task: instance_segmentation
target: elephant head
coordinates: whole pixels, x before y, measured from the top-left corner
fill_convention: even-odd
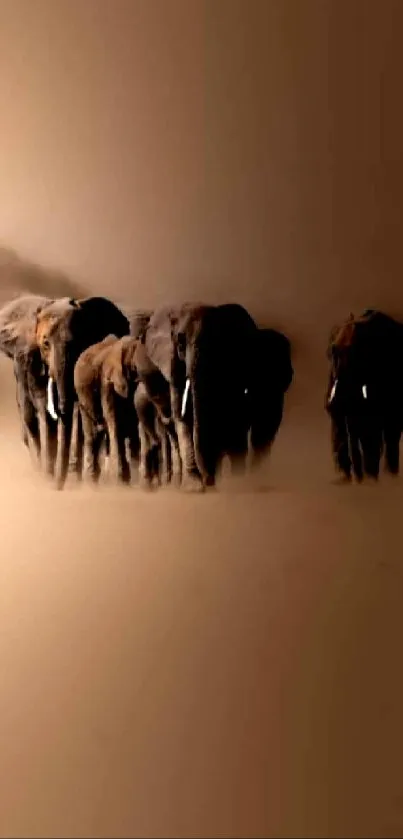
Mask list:
[[[81,353],[90,346],[98,343],[111,333],[119,337],[129,334],[130,328],[128,320],[116,305],[104,297],[90,297],[79,301],[66,298],[46,306],[37,316],[36,329],[36,338],[42,357],[48,366],[50,383],[55,382],[58,400],[59,429],[62,425],[58,447],[58,486],[62,489],[67,475],[73,411],[75,397],[74,386],[74,366]]]
[[[224,452],[234,456],[244,454],[247,447],[247,432],[245,428],[246,395],[248,387],[248,378],[257,327],[248,312],[238,304],[225,304],[217,306],[206,306],[188,307],[175,322],[173,332],[174,349],[178,360],[178,378],[181,388],[180,412],[182,419],[188,418],[192,431],[194,454],[197,467],[206,484],[213,484],[218,463]]]

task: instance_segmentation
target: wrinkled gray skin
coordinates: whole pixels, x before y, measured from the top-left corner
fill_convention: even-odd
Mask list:
[[[58,425],[58,444],[56,474],[57,488],[62,489],[67,478],[74,406],[76,397],[74,387],[74,368],[78,358],[85,349],[101,341],[111,333],[119,337],[129,334],[130,328],[129,321],[115,304],[103,297],[90,297],[80,301],[71,300],[62,305],[57,303],[51,304],[39,313],[37,320],[37,333],[42,355],[49,367],[49,373],[57,387],[59,420]],[[43,332],[44,325],[49,331]]]
[[[13,361],[14,373],[16,381],[16,396],[21,420],[23,440],[36,460],[49,475],[53,474],[54,468],[56,445],[55,439],[56,426],[46,410],[47,392],[47,369],[41,359],[39,351],[35,343],[35,330],[36,316],[44,307],[52,302],[48,297],[30,294],[17,297],[4,305],[0,310],[0,351]]]
[[[199,490],[215,484],[217,470],[224,453],[229,454],[235,469],[244,468],[248,442],[245,432],[247,407],[245,397],[257,328],[247,311],[237,303],[218,306],[208,306],[201,304],[184,304],[178,307],[163,307],[152,314],[144,339],[147,355],[169,384],[171,409],[179,444],[182,467],[182,487]],[[139,369],[141,379],[145,381],[143,371]]]

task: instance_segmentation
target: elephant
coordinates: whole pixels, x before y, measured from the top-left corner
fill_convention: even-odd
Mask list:
[[[253,358],[257,327],[249,313],[239,304],[227,304],[211,306],[200,303],[185,303],[175,307],[164,306],[153,312],[144,335],[145,355],[162,375],[169,387],[171,411],[179,444],[182,472],[183,489],[200,491],[215,485],[217,473],[223,454],[228,454],[234,463],[244,462],[248,444],[245,432],[246,419],[248,378]],[[139,366],[141,380],[148,379]]]
[[[49,411],[58,415],[58,437],[56,475],[56,485],[58,489],[63,489],[67,477],[75,400],[74,379],[74,367],[81,353],[89,347],[101,341],[110,334],[121,337],[130,333],[130,325],[128,319],[113,302],[103,297],[89,297],[80,300],[66,299],[54,302],[44,307],[36,316],[36,339],[43,359],[49,370]],[[57,411],[52,402],[52,385],[54,381],[57,392]]]
[[[13,361],[17,401],[22,427],[23,440],[36,460],[49,475],[53,475],[55,459],[55,424],[46,409],[47,399],[47,371],[35,340],[35,327],[37,314],[46,306],[52,303],[52,299],[41,295],[28,294],[19,296],[6,303],[0,310],[0,352]]]
[[[122,399],[133,400],[138,422],[140,441],[140,484],[145,488],[150,487],[155,476],[159,483],[168,484],[172,478],[175,484],[181,483],[181,463],[179,445],[171,412],[170,393],[169,386],[161,372],[153,363],[149,357],[145,345],[145,331],[140,338],[125,337],[118,341],[115,350],[109,355],[105,365],[107,378],[113,381],[114,392]]]
[[[100,474],[99,463],[100,444],[105,430],[108,436],[111,469],[115,478],[123,482],[130,482],[131,472],[125,449],[125,439],[129,438],[132,464],[138,459],[140,446],[140,483],[144,486],[150,486],[154,477],[160,478],[159,455],[161,448],[165,454],[165,474],[168,474],[166,439],[171,432],[169,416],[160,419],[159,408],[153,403],[144,384],[139,381],[136,360],[140,353],[143,360],[142,365],[144,369],[144,346],[136,339],[129,336],[119,339],[110,334],[102,341],[88,348],[80,355],[74,370],[74,385],[82,418],[84,434],[84,460],[86,474],[97,482]]]
[[[403,324],[376,309],[366,309],[359,317],[350,316],[341,327],[332,331],[328,353],[331,363],[327,408],[332,420],[333,449],[336,456],[336,463],[345,475],[349,476],[348,460],[346,453],[349,439],[352,459],[358,460],[357,448],[361,449],[364,462],[364,472],[374,478],[378,477],[381,454],[384,448],[386,469],[395,476],[399,471],[399,450],[403,419],[403,387],[401,383],[401,365],[403,358]]]

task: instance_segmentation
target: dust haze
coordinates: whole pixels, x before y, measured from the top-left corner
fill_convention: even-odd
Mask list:
[[[403,832],[401,639],[403,634],[402,483],[382,475],[379,486],[333,486],[328,423],[323,409],[326,337],[332,325],[352,310],[374,306],[403,315],[401,224],[403,187],[401,98],[403,6],[398,0],[168,0],[57,0],[0,0],[0,92],[3,116],[0,137],[0,301],[20,291],[59,294],[101,293],[141,307],[185,299],[238,300],[261,322],[286,331],[294,345],[295,381],[286,397],[286,414],[269,462],[254,482],[224,483],[219,492],[194,498],[168,489],[149,494],[133,489],[86,489],[71,482],[59,494],[34,470],[20,438],[11,363],[0,359],[1,558],[0,563],[0,837],[401,836]]]

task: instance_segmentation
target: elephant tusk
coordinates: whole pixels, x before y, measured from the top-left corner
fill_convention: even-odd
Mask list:
[[[53,419],[56,420],[58,419],[54,404],[53,395],[53,380],[51,377],[48,379],[47,392],[47,408],[48,412]]]
[[[338,380],[336,379],[334,383],[329,397],[328,404],[329,404],[333,401],[336,391]]]
[[[365,385],[362,386],[362,391],[364,399],[367,399],[367,386]]]
[[[182,399],[181,414],[182,419],[185,415],[188,397],[190,385],[190,381],[187,377],[183,395]]]

